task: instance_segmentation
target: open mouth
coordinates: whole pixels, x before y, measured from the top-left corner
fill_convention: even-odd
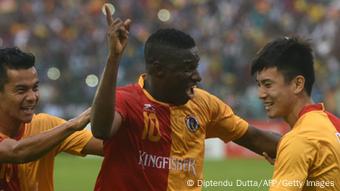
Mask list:
[[[266,111],[267,109],[267,111],[271,109],[271,107],[275,104],[272,102],[264,102],[264,107]]]
[[[193,86],[189,88],[186,90],[186,93],[187,95],[190,99],[194,97],[194,88],[197,86]]]
[[[21,110],[22,111],[26,114],[33,114],[34,110],[34,106],[30,107],[32,106],[28,107],[22,107],[20,108]]]

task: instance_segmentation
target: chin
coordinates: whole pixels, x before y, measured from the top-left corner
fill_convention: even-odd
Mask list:
[[[21,118],[20,121],[23,123],[30,123],[32,121],[33,115],[29,116],[26,116]]]
[[[274,119],[278,117],[270,115],[267,114],[267,115],[270,119]]]
[[[22,123],[30,123],[32,120],[32,118],[28,119],[22,120],[21,119]]]
[[[176,101],[175,105],[182,105],[186,104],[189,100],[190,99],[182,99],[177,101]]]
[[[182,101],[179,101],[175,104],[178,105],[184,105],[189,101],[187,100],[180,100]]]
[[[183,104],[186,104],[190,99],[191,101],[191,97],[186,96],[184,100],[183,98]]]
[[[276,114],[272,112],[268,111],[267,111],[266,115],[268,115],[266,116],[272,119],[280,117]]]

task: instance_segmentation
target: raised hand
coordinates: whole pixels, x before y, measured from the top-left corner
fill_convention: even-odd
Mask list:
[[[119,18],[113,19],[110,12],[109,7],[105,6],[107,25],[108,23],[107,36],[108,43],[109,49],[109,55],[112,56],[121,56],[122,53],[127,44],[127,43],[129,32],[131,21],[130,19],[125,20],[124,22],[120,19]]]
[[[89,108],[82,113],[74,118],[69,120],[67,123],[70,123],[72,127],[72,129],[76,130],[76,131],[84,129],[85,127],[90,121],[91,108]]]
[[[119,61],[126,46],[128,38],[131,21],[132,20],[128,19],[123,22],[120,18],[113,19],[110,12],[109,8],[105,5],[106,18],[108,26],[107,31],[107,37],[109,52],[106,65],[103,72],[102,76],[93,101],[92,106],[93,109],[91,113],[91,128],[93,135],[97,138],[102,139],[106,139],[110,138],[117,129],[121,126],[121,122],[116,115],[115,106],[115,98],[117,75],[118,75]]]

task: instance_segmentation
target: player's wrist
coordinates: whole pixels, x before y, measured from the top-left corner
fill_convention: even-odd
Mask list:
[[[119,64],[119,61],[121,57],[121,54],[118,54],[110,53],[107,60],[108,60],[108,64],[112,64],[117,65]]]
[[[78,131],[82,129],[81,126],[82,126],[80,122],[79,121],[75,119],[72,119],[68,121],[66,127],[66,131],[72,133]]]

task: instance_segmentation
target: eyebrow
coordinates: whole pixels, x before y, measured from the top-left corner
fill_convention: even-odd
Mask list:
[[[21,88],[29,86],[26,84],[17,84],[16,86],[15,84],[15,88]],[[34,86],[39,85],[40,81],[36,81],[33,85]]]
[[[256,82],[261,83],[272,82],[274,81],[270,79],[266,79],[260,80],[260,81],[256,79]]]

